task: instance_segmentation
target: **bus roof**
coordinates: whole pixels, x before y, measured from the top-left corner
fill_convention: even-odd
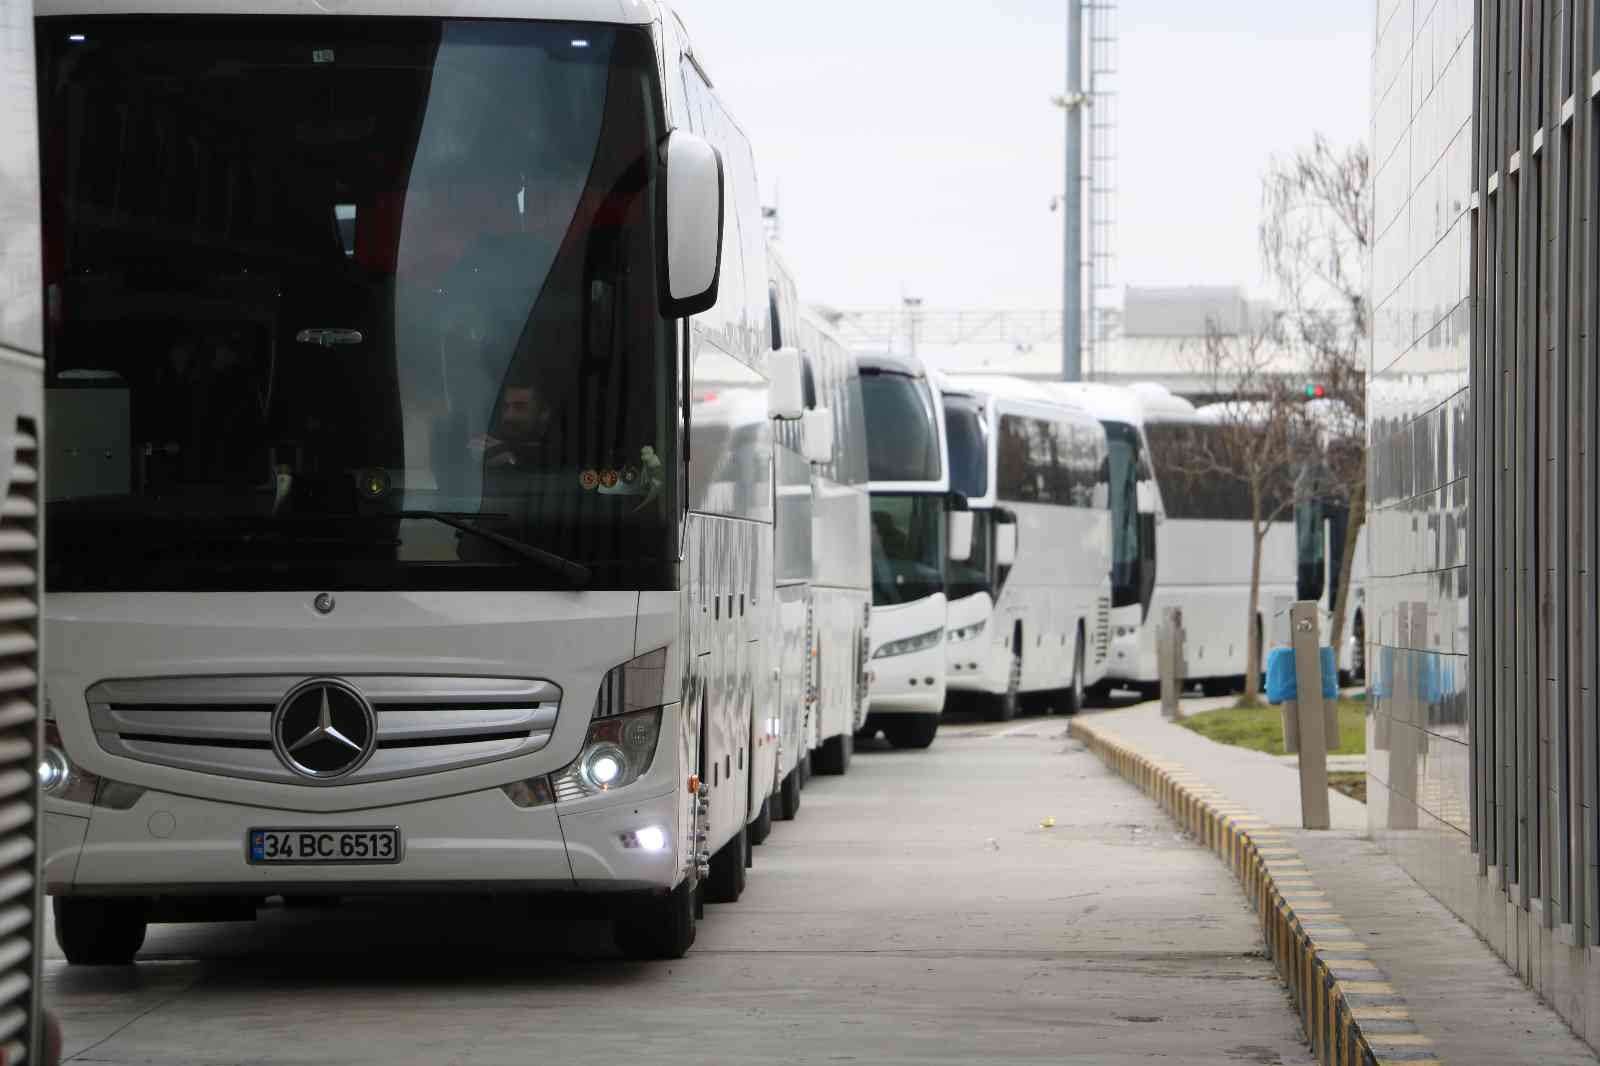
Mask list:
[[[661,10],[655,0],[36,0],[35,11],[38,16],[155,14],[204,15],[402,16],[417,17],[549,20],[623,24],[649,24],[661,17]]]
[[[1063,391],[1040,391],[1039,383],[1006,376],[967,375],[959,376],[940,375],[938,381],[941,392],[953,394],[989,397],[1026,402],[1064,409],[1083,417],[1097,419],[1101,417],[1078,397]]]
[[[1143,384],[1128,386],[1080,382],[1045,382],[1038,384],[1051,395],[1071,399],[1102,421],[1140,426],[1149,421],[1192,419],[1196,410],[1193,405],[1159,385]]]
[[[915,378],[924,378],[928,376],[922,363],[917,357],[882,353],[856,353],[856,361],[862,373],[885,373],[898,374]]]

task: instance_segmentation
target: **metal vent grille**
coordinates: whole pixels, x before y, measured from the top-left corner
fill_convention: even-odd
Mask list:
[[[1097,603],[1095,641],[1095,661],[1097,665],[1105,662],[1108,658],[1111,639],[1111,600],[1107,597],[1100,597]]]
[[[37,1014],[38,961],[33,947],[39,900],[36,845],[38,788],[36,771],[39,734],[38,616],[39,612],[39,451],[36,427],[30,419],[19,420],[12,438],[15,460],[0,500],[0,1063],[25,1063]]]

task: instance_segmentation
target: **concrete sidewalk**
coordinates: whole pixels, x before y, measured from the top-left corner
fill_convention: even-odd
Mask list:
[[[1301,1004],[1311,1029],[1343,1023],[1371,1033],[1377,1062],[1588,1064],[1598,1059],[1553,1010],[1542,1003],[1483,941],[1366,838],[1366,805],[1337,793],[1330,794],[1331,832],[1301,830],[1298,769],[1276,756],[1219,744],[1162,718],[1157,702],[1125,709],[1086,714],[1073,721],[1073,733],[1147,791],[1168,793],[1167,806],[1207,832],[1228,838],[1213,846],[1237,868],[1248,892],[1259,892],[1291,922],[1307,958],[1295,957],[1286,975],[1299,997],[1327,1003]],[[1185,715],[1229,704],[1225,700],[1184,700]],[[1254,889],[1246,875],[1252,863],[1263,871],[1267,890]],[[1257,901],[1270,942],[1269,907]],[[1341,1061],[1332,1051],[1322,1061]]]

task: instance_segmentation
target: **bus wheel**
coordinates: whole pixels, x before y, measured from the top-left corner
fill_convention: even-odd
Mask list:
[[[759,815],[756,820],[751,823],[749,831],[751,845],[759,845],[765,842],[771,834],[773,823],[772,805],[773,797],[769,796],[762,801]]]
[[[1079,714],[1086,706],[1086,696],[1084,683],[1085,663],[1085,652],[1081,628],[1074,659],[1073,675],[1070,686],[1064,693],[1064,713],[1070,716]]]
[[[738,902],[746,885],[746,851],[749,845],[747,828],[742,828],[712,857],[710,874],[704,885],[706,902],[717,904]]]
[[[837,776],[847,774],[853,752],[854,739],[852,734],[846,733],[829,738],[813,754],[813,768],[815,773],[826,776]]]
[[[774,816],[778,821],[790,821],[797,817],[801,803],[801,793],[798,767],[786,776],[781,783],[778,794],[778,804]]]
[[[883,731],[890,744],[899,749],[926,749],[932,745],[937,733],[940,716],[933,714],[906,714],[886,716],[883,720]]]
[[[96,899],[57,897],[52,900],[56,940],[70,965],[130,965],[145,940],[147,923],[144,900],[134,898]]]
[[[984,716],[987,720],[1000,722],[1013,720],[1018,712],[1020,700],[1019,693],[1022,668],[1021,655],[1014,652],[1011,661],[1006,693],[999,695],[988,694],[984,698]]]
[[[687,879],[668,895],[629,902],[628,914],[614,920],[614,940],[619,950],[628,958],[638,960],[670,960],[682,958],[694,943],[696,931],[695,908],[695,889]]]

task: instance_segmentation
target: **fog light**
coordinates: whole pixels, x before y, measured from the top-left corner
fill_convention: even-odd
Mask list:
[[[624,848],[631,850],[639,850],[658,853],[666,850],[668,841],[666,831],[658,826],[649,826],[622,835],[621,839]]]

